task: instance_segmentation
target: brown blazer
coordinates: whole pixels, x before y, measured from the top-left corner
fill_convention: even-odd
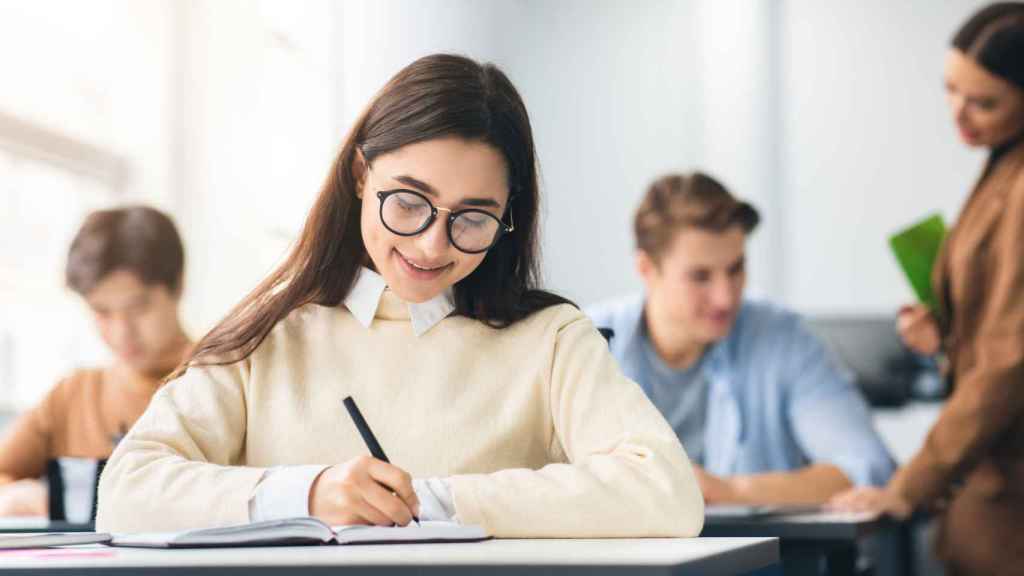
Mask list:
[[[964,207],[943,248],[932,279],[940,306],[938,312],[953,385],[952,394],[918,454],[894,478],[891,485],[916,507],[943,507],[942,523],[937,544],[938,556],[946,561],[952,573],[1024,574],[1024,141],[1020,141],[1004,152],[988,167]]]

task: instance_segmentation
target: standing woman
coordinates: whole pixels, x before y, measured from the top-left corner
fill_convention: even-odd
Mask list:
[[[954,390],[920,452],[882,489],[860,489],[838,496],[834,503],[841,508],[878,510],[903,519],[916,509],[942,507],[937,552],[952,574],[1018,574],[1024,564],[1024,2],[990,4],[970,18],[955,35],[944,69],[949,102],[962,139],[967,145],[990,148],[990,159],[943,248],[933,279],[940,303],[935,316],[919,305],[901,311],[898,327],[905,342],[919,353],[931,355],[944,351],[949,360]]]
[[[413,62],[385,85],[351,129],[290,257],[200,342],[175,379],[167,384],[113,454],[101,479],[97,527],[118,532],[188,529],[312,514],[330,524],[406,525],[415,516],[479,524],[498,537],[697,536],[703,523],[703,502],[691,467],[674,433],[639,387],[621,374],[603,338],[579,309],[537,287],[538,184],[531,127],[520,95],[500,69],[457,56],[433,55]],[[352,395],[394,464],[372,459],[341,402]]]

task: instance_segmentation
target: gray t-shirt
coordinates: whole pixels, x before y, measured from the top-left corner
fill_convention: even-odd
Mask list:
[[[701,369],[706,353],[690,367],[684,370],[676,370],[665,364],[652,345],[649,339],[644,335],[642,343],[644,361],[638,364],[642,372],[636,379],[643,384],[652,402],[659,410],[676,433],[691,461],[701,466],[704,461],[704,431],[708,394],[708,387]]]

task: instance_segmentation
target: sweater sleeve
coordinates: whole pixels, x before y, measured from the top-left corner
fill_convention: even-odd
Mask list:
[[[974,361],[964,372],[958,374],[954,390],[919,452],[904,469],[899,471],[893,481],[893,487],[915,506],[926,506],[946,493],[950,483],[971,470],[990,450],[1003,433],[1024,414],[1024,297],[1024,252],[1020,251],[1024,243],[1024,176],[1019,176],[1010,192],[1002,220],[993,234],[991,249],[999,263],[992,266],[991,279],[987,284],[978,327],[972,338],[958,344],[968,348]]]
[[[552,463],[538,470],[510,469],[487,474],[453,476],[449,480],[460,522],[480,525],[497,537],[690,537],[698,535],[703,525],[703,500],[688,458],[672,429],[636,384],[623,376],[608,349],[608,345],[590,321],[580,316],[561,328],[555,340],[550,377],[550,406],[553,428]]]
[[[191,368],[180,378],[164,386],[153,398],[146,411],[114,451],[101,477],[96,522],[98,530],[115,532],[168,531],[247,523],[249,519],[248,501],[266,469],[240,466],[246,434],[245,384],[248,373],[248,361],[230,365]]]

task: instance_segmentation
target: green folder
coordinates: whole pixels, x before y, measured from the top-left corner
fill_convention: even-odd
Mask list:
[[[919,301],[934,310],[937,305],[931,282],[932,271],[946,234],[946,228],[941,214],[935,214],[891,236],[889,242],[895,256],[908,279]]]

